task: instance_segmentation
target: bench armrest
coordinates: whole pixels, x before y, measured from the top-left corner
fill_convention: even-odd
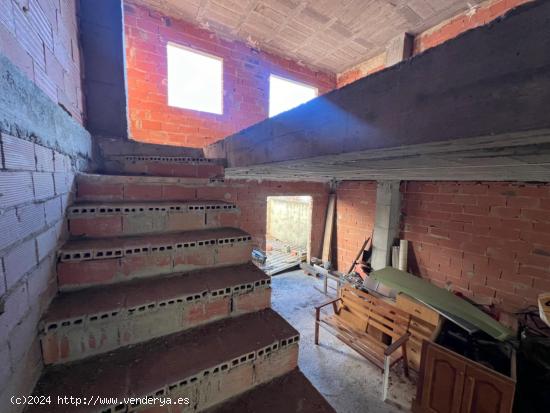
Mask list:
[[[341,298],[337,298],[332,300],[331,300],[324,303],[318,306],[315,306],[315,309],[318,310],[328,305],[333,304],[341,300]]]
[[[406,343],[410,336],[410,333],[406,333],[394,342],[389,346],[387,348],[384,352],[384,355],[387,356],[391,355],[394,352],[400,347]]]

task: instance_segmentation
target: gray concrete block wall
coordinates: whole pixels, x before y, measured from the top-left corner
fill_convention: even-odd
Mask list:
[[[0,114],[0,131],[10,135],[37,143],[47,148],[52,148],[62,154],[70,156],[80,169],[91,157],[92,144],[90,134],[73,118],[22,73],[7,57],[0,53]],[[41,165],[38,170],[42,169],[42,163]]]
[[[91,156],[91,141],[89,133],[72,117],[37,86],[4,56],[0,54],[0,152],[0,362],[2,366],[0,377],[0,404],[3,412],[19,412],[25,407],[14,405],[9,401],[12,395],[30,395],[43,366],[38,335],[38,323],[43,312],[57,291],[55,267],[57,246],[66,238],[65,210],[71,201],[71,194],[76,172],[86,170]]]
[[[266,219],[267,223],[266,237],[269,239],[275,239],[291,245],[297,248],[307,249],[310,239],[311,227],[312,199],[303,197],[267,197],[267,215]]]
[[[3,373],[0,377],[0,405],[9,412],[21,410],[22,406],[12,405],[9,399],[13,395],[24,395],[30,393],[42,369],[41,351],[37,336],[39,318],[57,291],[57,282],[55,268],[57,248],[67,237],[65,210],[71,198],[71,192],[78,162],[67,155],[2,132],[0,136],[0,147],[3,158],[0,173],[0,225],[2,229],[0,236],[0,353]]]
[[[6,55],[22,72],[29,79],[33,81],[53,102],[58,103],[78,122],[82,123],[82,88],[80,80],[80,60],[78,30],[78,24],[75,11],[76,1],[10,0],[1,0],[0,5],[0,52]]]

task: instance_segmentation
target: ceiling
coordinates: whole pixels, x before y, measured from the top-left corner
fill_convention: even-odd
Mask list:
[[[391,39],[404,32],[417,34],[445,20],[482,2],[482,0],[133,0],[139,4],[146,5],[168,15],[205,26],[222,36],[246,41],[261,49],[268,50],[301,62],[310,66],[335,73],[339,73],[384,51],[386,45]]]

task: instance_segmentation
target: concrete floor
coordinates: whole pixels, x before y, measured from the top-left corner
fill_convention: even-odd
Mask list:
[[[382,374],[380,370],[347,346],[324,330],[320,330],[320,346],[314,345],[314,306],[331,299],[321,292],[322,281],[306,275],[299,269],[272,277],[272,307],[299,331],[301,336],[300,342],[299,367],[305,375],[324,396],[338,413],[390,413],[408,411],[415,392],[415,383],[404,377],[400,363],[392,368],[390,379],[389,402],[384,403],[381,399],[382,385]],[[334,296],[335,292],[329,290],[329,295]]]

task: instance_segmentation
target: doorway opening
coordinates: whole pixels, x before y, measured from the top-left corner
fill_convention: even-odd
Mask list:
[[[262,269],[269,275],[274,275],[298,266],[301,262],[306,260],[310,253],[312,210],[312,196],[271,196],[267,198],[266,225],[266,251],[267,259]]]

